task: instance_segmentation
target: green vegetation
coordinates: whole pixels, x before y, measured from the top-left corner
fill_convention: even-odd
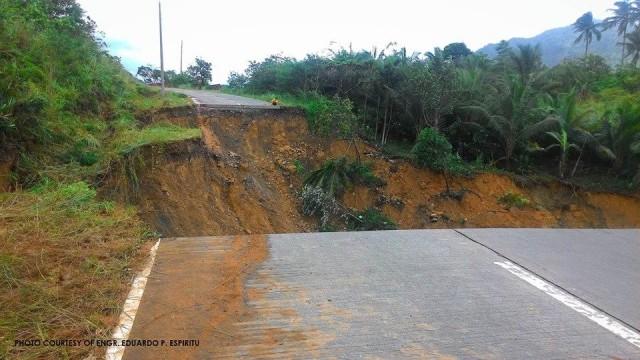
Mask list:
[[[357,118],[353,111],[353,103],[347,98],[334,97],[330,98],[314,93],[304,93],[300,95],[293,95],[285,93],[276,93],[272,92],[260,93],[251,92],[246,90],[226,87],[222,90],[226,93],[254,98],[265,101],[270,102],[274,99],[278,100],[280,106],[301,108],[305,111],[311,129],[315,134],[323,136],[334,136],[340,138],[352,138],[358,135],[361,130],[359,126]]]
[[[309,173],[304,181],[304,185],[320,188],[328,194],[332,196],[338,196],[342,194],[344,190],[353,184],[361,184],[372,187],[380,186],[384,184],[382,180],[373,174],[370,165],[358,162],[350,162],[344,156],[343,158],[327,160],[322,167]]]
[[[121,66],[118,59],[107,54],[91,20],[84,17],[82,10],[75,1],[22,0],[2,0],[0,4],[0,153],[8,156],[15,192],[0,194],[0,331],[0,358],[83,358],[95,349],[84,347],[12,347],[13,339],[108,338],[118,316],[132,273],[133,259],[141,245],[152,236],[138,217],[134,208],[99,198],[95,185],[118,163],[126,164],[140,147],[200,137],[200,130],[183,128],[174,125],[142,122],[136,118],[162,108],[189,105],[187,97],[171,94],[161,95],[158,91],[135,81]]]
[[[193,65],[188,66],[187,71],[182,73],[177,73],[171,69],[164,72],[164,82],[166,86],[188,88],[193,87],[201,89],[209,84],[212,78],[212,64],[200,58],[196,57]],[[160,69],[155,68],[151,65],[144,65],[138,67],[136,75],[140,80],[149,85],[158,85],[162,83],[162,73]]]
[[[397,225],[393,221],[378,210],[373,208],[369,208],[365,210],[356,213],[351,216],[347,217],[347,226],[350,231],[365,231],[388,230],[393,230],[397,229]]]
[[[412,155],[394,144],[414,144],[425,127],[442,135],[451,146],[446,157],[430,159],[426,155],[416,161],[424,166],[434,168],[467,171],[466,163],[473,163],[475,168],[498,168],[525,174],[545,172],[578,183],[582,177],[604,174],[633,186],[639,177],[640,157],[632,144],[638,132],[631,129],[633,135],[620,143],[609,138],[633,121],[633,113],[624,109],[640,100],[640,71],[633,60],[612,70],[603,58],[588,54],[588,48],[600,38],[600,34],[614,27],[628,40],[621,47],[626,59],[634,57],[632,41],[640,23],[640,7],[632,1],[631,14],[626,14],[622,3],[616,3],[614,11],[604,24],[598,24],[587,14],[575,22],[576,37],[585,44],[586,56],[567,60],[551,68],[544,66],[540,47],[522,45],[512,49],[507,42],[500,43],[495,59],[472,53],[461,43],[450,44],[442,50],[437,48],[430,52],[408,54],[405,48],[391,46],[373,50],[332,49],[329,56],[309,55],[301,60],[273,55],[261,61],[251,62],[244,74],[231,74],[228,92],[280,99],[284,105],[300,105],[315,116],[310,120],[315,130],[322,134],[327,129],[339,134],[343,128],[352,133],[342,137],[359,136],[379,145],[390,155],[411,159]],[[324,106],[329,101],[333,103],[331,111]]]
[[[372,187],[383,186],[384,182],[373,173],[370,165],[356,161],[351,162],[346,157],[328,160],[318,169],[309,173],[305,179],[300,197],[302,204],[303,215],[320,217],[320,231],[333,231],[338,224],[335,219],[344,219],[348,230],[370,230],[377,229],[382,230],[395,228],[395,224],[376,210],[370,209],[364,212],[353,214],[351,210],[344,208],[337,199],[349,187],[356,184]]]
[[[133,260],[143,242],[152,235],[137,217],[135,209],[108,201],[99,200],[93,187],[82,181],[65,184],[47,180],[28,191],[0,194],[0,226],[5,232],[0,243],[0,330],[0,358],[82,358],[93,349],[84,347],[36,347],[12,348],[13,338],[30,339],[49,339],[70,336],[77,338],[108,338],[118,317],[134,264]]]
[[[456,154],[452,153],[452,146],[444,135],[440,134],[432,128],[425,128],[420,133],[412,150],[416,163],[420,166],[434,170],[459,175],[469,175],[471,171],[469,166],[462,161]]]
[[[170,124],[164,124],[160,123],[141,129],[133,129],[122,132],[118,138],[113,140],[114,150],[121,155],[126,155],[141,147],[152,144],[163,144],[201,137],[201,130],[197,128],[190,129]]]
[[[516,207],[522,209],[530,205],[530,200],[524,196],[520,194],[509,192],[507,192],[498,199],[498,202],[502,204],[507,208]]]

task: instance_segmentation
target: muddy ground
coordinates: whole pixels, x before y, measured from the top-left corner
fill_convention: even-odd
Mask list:
[[[307,169],[314,169],[327,159],[341,156],[356,157],[355,147],[344,141],[319,138],[310,134],[304,114],[297,110],[284,109],[280,110],[233,111],[209,110],[196,116],[187,112],[178,112],[162,119],[185,125],[198,125],[204,133],[201,140],[145,149],[142,155],[144,162],[137,170],[138,184],[134,199],[146,220],[163,236],[190,236],[280,233],[317,231],[317,222],[300,214],[297,196],[303,176],[297,172],[295,163],[300,162]],[[359,186],[348,190],[341,199],[347,207],[360,210],[376,206],[396,222],[400,229],[466,227],[569,227],[573,228],[640,227],[640,196],[635,196],[583,191],[554,181],[541,183],[514,180],[511,176],[493,173],[483,173],[470,178],[454,178],[452,189],[467,189],[464,199],[456,200],[440,196],[445,187],[443,175],[417,168],[407,161],[387,159],[372,147],[360,142],[357,149],[364,162],[371,162],[376,174],[387,184],[375,189]],[[531,200],[531,204],[523,208],[507,208],[498,202],[499,198],[509,192],[520,194]],[[439,220],[433,223],[434,213]]]

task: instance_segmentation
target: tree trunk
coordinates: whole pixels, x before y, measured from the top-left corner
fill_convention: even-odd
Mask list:
[[[383,127],[382,131],[380,144],[383,145],[384,145],[385,135],[387,130],[387,126],[388,120],[387,121],[388,109],[388,103],[385,107],[385,114],[383,123]]]
[[[388,138],[392,122],[393,110],[393,104],[390,105],[389,119],[387,125],[385,126],[386,130],[386,131],[383,136],[383,145],[386,145]]]
[[[588,39],[586,42],[585,40],[586,45],[585,48],[585,52],[584,57],[586,60],[586,58],[588,54],[588,50],[590,41],[589,43]]]
[[[367,107],[368,103],[368,96],[365,96],[364,106],[363,117],[363,125],[367,126],[366,125]]]
[[[572,171],[570,176],[573,177],[575,176],[575,172],[576,173],[584,151],[584,147],[586,146],[586,139],[583,143],[582,147],[580,148],[580,152]]]
[[[625,66],[624,65],[625,55],[625,46],[627,30],[626,27],[625,27],[622,40],[622,46],[621,44],[622,49],[621,62],[621,67]]]
[[[567,154],[565,150],[561,153],[561,157],[559,165],[559,175],[561,179],[564,179],[565,177],[564,173],[565,171],[566,158]]]

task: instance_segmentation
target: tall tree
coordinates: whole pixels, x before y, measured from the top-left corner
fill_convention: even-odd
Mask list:
[[[616,108],[606,114],[604,123],[601,130],[597,135],[601,143],[606,146],[608,151],[601,153],[613,161],[614,170],[631,170],[630,161],[633,155],[640,154],[640,106],[633,102],[628,101],[621,104]]]
[[[579,152],[579,156],[572,171],[571,176],[575,174],[582,156],[585,146],[590,144],[595,145],[596,141],[595,137],[583,126],[583,120],[588,113],[578,111],[577,102],[577,90],[571,89],[569,93],[562,95],[551,101],[551,115],[547,118],[554,118],[557,122],[559,130],[557,131],[546,132],[555,140],[553,144],[546,148],[546,150],[557,148],[560,150],[559,173],[560,178],[564,178],[570,149],[573,149]],[[572,141],[579,143],[575,145]]]
[[[599,42],[602,36],[600,28],[600,24],[595,23],[592,12],[587,12],[577,19],[575,23],[573,24],[574,30],[579,35],[575,41],[576,44],[583,42],[585,43],[585,57],[587,56],[589,47],[593,40],[594,35]]]
[[[486,105],[472,106],[468,107],[471,111],[476,111],[488,120],[489,126],[495,130],[503,146],[504,160],[507,168],[511,168],[511,163],[516,150],[523,147],[529,139],[541,133],[552,129],[558,122],[557,118],[552,116],[541,119],[537,115],[540,109],[536,106],[539,102],[538,96],[532,88],[531,83],[523,84],[520,80],[513,77],[508,77],[501,80],[498,86],[498,101],[495,107],[486,107]]]
[[[631,33],[626,35],[625,40],[622,45],[626,50],[627,57],[632,57],[631,63],[635,68],[640,58],[640,28],[638,28]]]
[[[530,45],[518,45],[518,52],[510,52],[509,55],[523,84],[525,84],[529,82],[532,76],[542,68],[542,53],[539,45],[534,46]]]
[[[604,30],[616,27],[618,35],[621,36],[623,43],[621,47],[622,51],[621,58],[621,66],[624,66],[625,54],[625,47],[624,43],[626,40],[628,28],[633,25],[635,14],[638,8],[634,8],[629,0],[622,1],[618,1],[614,3],[615,8],[608,10],[614,14],[603,21]]]
[[[472,54],[472,51],[467,47],[465,43],[452,43],[444,47],[443,52],[443,56],[446,58],[450,58],[457,62],[457,61],[466,57]]]
[[[195,65],[190,65],[187,69],[188,74],[193,80],[194,85],[201,88],[208,84],[212,77],[212,64],[200,58],[195,58]]]

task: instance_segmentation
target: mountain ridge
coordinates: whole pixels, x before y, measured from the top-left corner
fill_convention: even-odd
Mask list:
[[[508,40],[509,44],[513,47],[520,45],[534,45],[539,44],[542,51],[542,59],[544,64],[548,66],[554,66],[566,59],[577,58],[584,56],[585,43],[574,44],[577,36],[571,25],[547,30],[535,36],[527,38],[521,37],[515,37]],[[602,39],[598,41],[594,39],[589,48],[589,53],[599,55],[605,58],[609,65],[616,65],[620,63],[621,49],[617,44],[621,40],[614,29],[609,30],[602,32]],[[489,43],[475,52],[484,54],[491,58],[496,56],[498,43]]]

